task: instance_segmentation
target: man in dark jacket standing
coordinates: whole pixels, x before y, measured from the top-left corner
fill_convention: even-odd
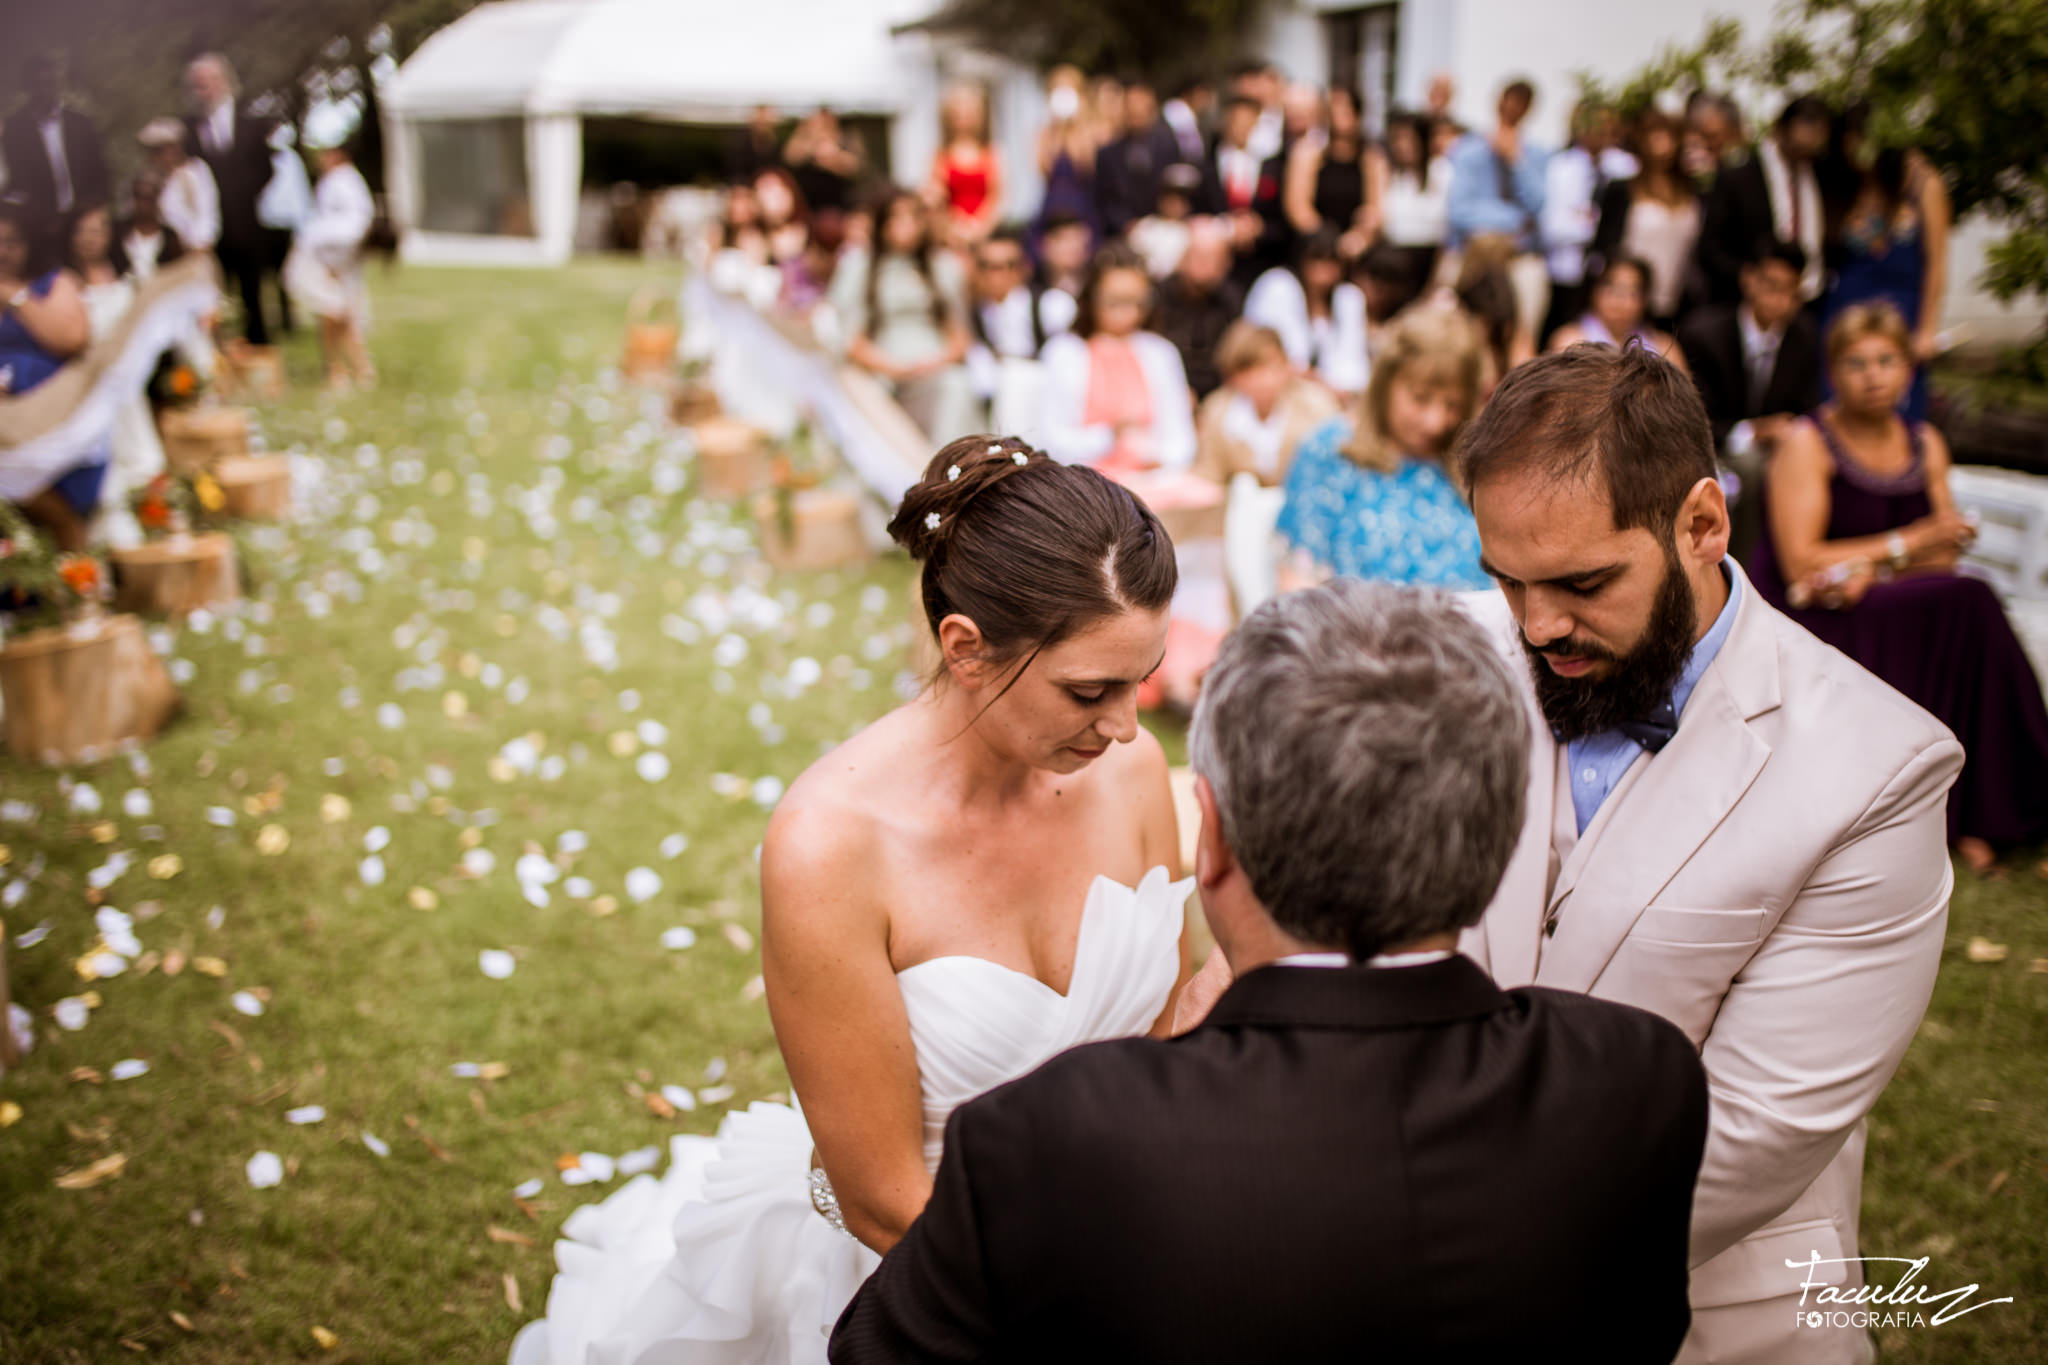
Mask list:
[[[268,140],[274,124],[237,107],[233,69],[224,55],[209,52],[194,59],[185,70],[185,86],[192,113],[186,120],[188,153],[201,157],[213,175],[220,197],[221,233],[217,249],[224,276],[233,281],[243,305],[245,335],[251,344],[268,344],[268,333],[262,309],[261,289],[267,258],[265,233],[258,216],[258,201],[272,176],[273,164]]]
[[[64,106],[64,69],[61,59],[52,53],[33,54],[22,66],[23,82],[28,94],[23,106],[6,120],[0,143],[7,171],[7,193],[24,202],[41,252],[59,253],[64,221],[77,207],[110,203],[110,180],[97,127],[87,115]]]
[[[1686,1332],[1689,1218],[1709,1110],[1703,1068],[1687,1037],[1656,1015],[1571,992],[1499,988],[1455,946],[1492,896],[1522,829],[1529,715],[1505,660],[1448,595],[1340,579],[1265,603],[1237,628],[1206,677],[1189,741],[1203,820],[1195,868],[1205,914],[1237,978],[1196,1028],[1170,1041],[1130,1039],[1083,1046],[953,1112],[930,1204],[851,1301],[830,1342],[834,1365],[951,1361],[1171,1361],[1187,1365],[1275,1361],[1670,1361]]]

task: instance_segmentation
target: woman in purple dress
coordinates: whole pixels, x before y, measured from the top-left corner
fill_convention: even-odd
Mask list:
[[[1753,578],[1765,597],[1825,642],[1841,650],[1947,724],[1966,747],[1967,762],[1948,800],[1950,844],[1975,871],[1990,871],[2002,850],[2048,837],[2048,715],[2039,681],[1990,586],[1954,571],[1961,552],[1975,537],[1970,523],[1957,512],[1947,481],[1950,453],[1937,430],[1903,420],[1895,411],[1913,371],[1911,334],[1896,307],[1878,302],[1850,307],[1836,320],[1827,341],[1836,399],[1791,427],[1768,465],[1763,509],[1770,532],[1759,545]]]

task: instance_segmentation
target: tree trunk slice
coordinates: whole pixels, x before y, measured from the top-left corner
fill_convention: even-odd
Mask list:
[[[288,517],[291,506],[291,477],[289,461],[283,458],[239,455],[222,459],[214,467],[214,475],[221,487],[229,514],[245,520],[278,521]]]
[[[178,707],[178,694],[147,641],[141,622],[133,615],[117,615],[21,635],[0,648],[0,704],[4,704],[4,734],[7,745],[19,758],[48,765],[96,762],[155,735]]]
[[[172,469],[189,474],[208,469],[221,459],[248,454],[248,418],[242,409],[211,407],[207,408],[167,409],[159,414],[158,423],[167,462]]]
[[[195,536],[169,537],[129,549],[110,552],[117,578],[116,609],[148,615],[182,616],[196,610],[238,600],[240,591],[233,540],[224,533],[215,532]]]
[[[680,330],[675,324],[631,323],[627,329],[621,367],[624,377],[633,381],[661,380],[675,369]]]
[[[765,554],[772,566],[780,570],[815,571],[845,567],[865,563],[873,557],[861,522],[859,498],[854,494],[830,489],[811,489],[795,492],[790,508],[790,525],[785,529],[774,494],[755,498],[753,509]]]
[[[708,497],[737,498],[757,490],[767,483],[768,465],[765,434],[749,424],[732,418],[720,416],[707,419],[693,428],[697,443],[697,461],[700,490]]]

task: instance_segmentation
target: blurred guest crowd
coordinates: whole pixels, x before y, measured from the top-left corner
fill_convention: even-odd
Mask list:
[[[1051,71],[1036,145],[1038,202],[1015,203],[982,91],[963,85],[945,99],[939,148],[920,184],[884,184],[828,109],[806,116],[784,140],[769,109],[736,137],[724,210],[706,250],[713,284],[796,322],[893,392],[935,446],[973,430],[1009,432],[1123,480],[1166,517],[1182,550],[1183,586],[1154,700],[1187,702],[1220,638],[1260,594],[1342,575],[1468,588],[1486,585],[1474,524],[1449,457],[1460,431],[1510,368],[1540,352],[1586,343],[1652,347],[1695,380],[1722,465],[1738,558],[1765,594],[1958,729],[1973,757],[1952,804],[1951,836],[1973,863],[2048,831],[2048,724],[2038,683],[1990,588],[1953,570],[1975,533],[1947,490],[1947,450],[1926,417],[1928,362],[1937,354],[1950,210],[1941,177],[1920,153],[1867,140],[1868,111],[1798,95],[1757,128],[1720,92],[1674,92],[1629,115],[1587,99],[1570,111],[1568,146],[1544,147],[1526,130],[1539,93],[1523,79],[1504,84],[1483,127],[1459,124],[1449,79],[1370,129],[1358,90],[1291,83],[1271,65],[1247,60],[1220,82],[1194,79],[1168,91],[1063,67]],[[1277,546],[1270,575],[1243,562],[1242,546]]]

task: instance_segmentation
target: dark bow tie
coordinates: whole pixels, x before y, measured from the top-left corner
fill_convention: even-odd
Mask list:
[[[1649,715],[1620,721],[1614,729],[1653,755],[1659,753],[1672,739],[1678,726],[1678,719],[1669,698],[1655,706]],[[1562,736],[1553,728],[1554,737],[1562,741]]]
[[[1646,716],[1621,721],[1616,728],[1625,736],[1637,743],[1652,755],[1657,754],[1667,745],[1677,730],[1678,719],[1668,697]]]

